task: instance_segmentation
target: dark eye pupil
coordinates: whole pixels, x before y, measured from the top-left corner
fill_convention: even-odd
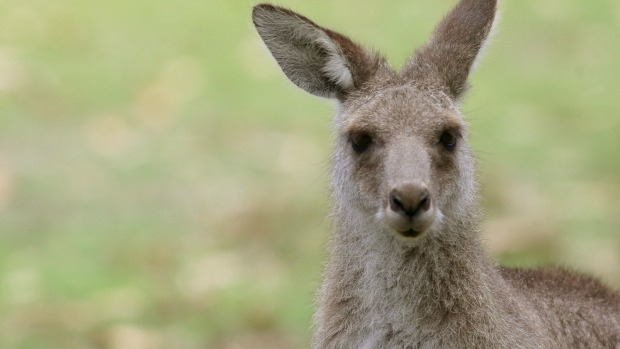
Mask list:
[[[451,150],[455,147],[457,140],[455,136],[448,132],[443,132],[440,138],[440,142],[448,149]]]
[[[365,133],[361,133],[359,134],[354,134],[351,138],[351,143],[353,148],[357,153],[361,153],[365,151],[370,145],[372,143],[372,139],[371,136]]]

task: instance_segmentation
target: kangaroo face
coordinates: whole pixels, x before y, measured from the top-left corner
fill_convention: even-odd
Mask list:
[[[372,217],[385,230],[405,238],[415,238],[440,225],[444,213],[453,211],[459,199],[463,185],[474,185],[462,181],[463,173],[473,171],[468,164],[472,162],[469,149],[466,143],[466,126],[461,115],[450,99],[441,92],[425,91],[411,85],[385,87],[360,101],[352,97],[338,117],[337,130],[338,138],[334,164],[336,173],[343,174],[334,179],[336,191],[345,192],[345,196],[363,215]]]
[[[391,233],[410,239],[447,230],[438,228],[443,224],[459,229],[467,217],[475,217],[475,202],[474,161],[466,141],[466,128],[462,116],[456,107],[467,89],[467,78],[493,26],[497,1],[462,0],[436,28],[427,45],[418,50],[407,62],[401,72],[394,71],[380,55],[357,44],[343,35],[318,25],[306,17],[286,9],[267,4],[257,5],[253,11],[253,21],[259,34],[286,76],[296,85],[314,95],[338,100],[341,108],[336,118],[337,143],[333,161],[332,184],[336,217],[361,227],[369,223],[365,230]]]

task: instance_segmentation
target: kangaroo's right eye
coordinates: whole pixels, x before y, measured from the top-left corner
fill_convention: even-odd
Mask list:
[[[350,139],[353,150],[357,153],[360,154],[367,150],[368,148],[372,143],[372,138],[369,134],[364,132],[359,132],[361,133],[355,133],[351,135]]]
[[[441,134],[440,138],[440,142],[447,150],[452,151],[453,151],[456,146],[457,142],[457,138],[454,134],[449,131],[446,131]]]

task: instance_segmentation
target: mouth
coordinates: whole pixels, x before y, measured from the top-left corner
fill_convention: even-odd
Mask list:
[[[415,229],[409,229],[405,231],[399,231],[399,234],[403,236],[404,237],[411,238],[415,238],[423,234],[422,233],[422,232],[414,230]]]
[[[412,241],[423,237],[437,223],[441,221],[442,217],[441,211],[432,206],[428,210],[419,214],[412,216],[408,216],[395,212],[388,207],[379,211],[377,215],[378,220],[383,224],[396,236],[404,240]]]
[[[411,240],[418,239],[427,233],[436,222],[438,219],[434,211],[417,217],[406,217],[390,215],[389,212],[384,216],[385,218],[384,223],[387,223],[387,225],[394,234],[404,239]]]

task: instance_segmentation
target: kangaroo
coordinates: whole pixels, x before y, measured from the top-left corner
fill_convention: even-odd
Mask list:
[[[620,296],[591,277],[561,269],[547,268],[532,270],[509,269],[497,266],[486,253],[480,237],[478,198],[474,156],[468,142],[468,126],[458,107],[468,87],[468,77],[489,37],[496,19],[497,0],[461,0],[437,26],[427,44],[415,52],[400,72],[392,69],[380,55],[357,44],[342,34],[322,27],[300,14],[269,4],[260,4],[253,8],[253,21],[258,33],[286,76],[297,86],[314,95],[335,100],[338,106],[334,119],[335,137],[331,179],[333,234],[330,241],[329,258],[318,295],[312,347],[316,349],[386,349],[543,348],[547,349],[588,348],[620,349]]]

